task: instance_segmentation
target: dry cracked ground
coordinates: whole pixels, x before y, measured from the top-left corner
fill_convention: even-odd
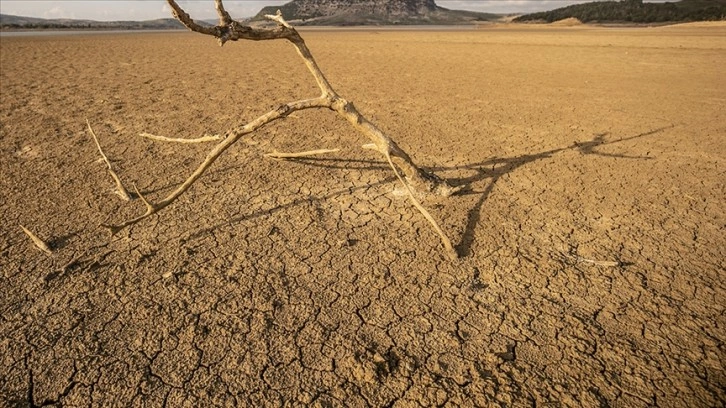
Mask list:
[[[120,201],[86,127],[87,118],[124,181],[156,201],[181,183],[203,159],[210,145],[171,145],[138,138],[142,131],[181,138],[223,132],[289,100],[317,95],[315,85],[289,43],[231,43],[220,49],[212,39],[189,33],[3,36],[0,45],[0,220],[0,406],[274,406],[719,407],[725,401],[726,132],[726,26],[717,24],[654,28],[540,27],[508,26],[456,31],[306,31],[303,35],[334,87],[400,143],[419,164],[469,190],[455,197],[421,199],[457,246],[461,259],[448,261],[433,230],[407,200],[383,158],[359,146],[367,141],[330,111],[302,111],[239,142],[171,207],[111,238],[99,224],[121,221],[144,211],[140,200]],[[263,153],[338,147],[343,151],[313,160],[273,161]],[[50,243],[52,256],[36,250],[20,224]]]

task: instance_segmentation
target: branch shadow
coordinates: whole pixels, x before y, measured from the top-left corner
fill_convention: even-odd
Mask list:
[[[309,166],[331,169],[360,170],[386,170],[390,169],[386,161],[372,160],[352,159],[332,158],[310,157],[301,157],[299,158],[286,158],[284,161],[301,164]],[[355,165],[350,166],[351,163]]]
[[[651,160],[651,156],[636,156],[608,153],[597,151],[598,147],[622,142],[649,136],[661,132],[674,126],[670,125],[634,135],[613,140],[606,140],[607,133],[596,134],[592,140],[581,142],[575,142],[569,146],[550,150],[534,154],[527,154],[509,158],[493,158],[479,162],[460,166],[432,168],[433,171],[474,170],[475,174],[469,177],[455,179],[447,178],[454,186],[471,185],[486,179],[491,179],[483,191],[466,190],[458,195],[465,195],[480,194],[479,198],[475,204],[468,212],[466,225],[460,243],[454,246],[459,256],[464,257],[471,255],[471,249],[475,236],[475,231],[480,221],[482,207],[490,195],[499,179],[503,176],[513,172],[519,168],[530,163],[549,158],[558,153],[571,150],[577,150],[583,155],[594,155],[603,157],[642,160]]]
[[[282,161],[322,168],[331,169],[358,170],[388,170],[389,168],[386,162],[375,160],[347,159],[337,158],[328,158],[303,157],[299,158],[291,158],[279,159]],[[160,186],[150,187],[141,191],[142,195],[147,196],[156,193],[176,188],[181,185],[184,181],[173,181]],[[208,175],[223,175],[227,172],[232,171],[237,171],[239,167],[232,165],[228,166],[209,170]],[[134,198],[138,198],[134,192],[128,192]],[[275,159],[266,159],[270,161]],[[349,165],[354,162],[354,165]]]
[[[470,177],[456,178],[446,178],[452,186],[470,186],[489,178],[489,182],[483,190],[478,191],[469,189],[458,193],[457,195],[480,195],[472,208],[467,212],[467,223],[459,243],[454,247],[461,258],[471,255],[471,247],[475,238],[475,232],[480,222],[482,208],[500,178],[530,163],[551,158],[558,153],[575,150],[584,155],[594,155],[603,157],[639,160],[651,160],[651,156],[637,156],[600,152],[597,148],[652,135],[673,127],[673,125],[634,135],[613,140],[606,140],[608,133],[595,134],[592,140],[581,142],[576,141],[571,145],[536,153],[507,158],[492,158],[482,161],[458,166],[444,167],[430,167],[425,170],[436,172],[442,172],[458,170],[472,170],[476,173]],[[341,189],[324,195],[299,198],[286,203],[240,215],[208,227],[200,229],[187,236],[184,240],[197,239],[224,226],[229,226],[275,213],[307,202],[322,201],[364,189],[378,186],[396,181],[396,177],[390,176],[373,183]],[[373,160],[305,157],[301,158],[284,159],[286,161],[311,166],[333,169],[388,170],[384,162]]]
[[[355,187],[350,187],[342,189],[320,196],[311,196],[295,199],[287,203],[268,208],[255,211],[249,214],[240,215],[208,227],[200,229],[189,235],[185,241],[191,239],[196,239],[215,230],[225,226],[229,226],[275,213],[304,203],[316,201],[324,201],[338,196],[352,194],[353,192],[390,183],[396,180],[396,176],[389,176],[379,181]]]

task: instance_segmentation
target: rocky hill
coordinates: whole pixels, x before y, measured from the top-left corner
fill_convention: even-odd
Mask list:
[[[273,14],[279,9],[286,20],[297,25],[384,25],[407,24],[462,24],[496,19],[500,16],[492,14],[447,9],[438,6],[434,0],[294,0],[281,6],[271,6],[263,8],[252,21],[262,21],[265,14]]]

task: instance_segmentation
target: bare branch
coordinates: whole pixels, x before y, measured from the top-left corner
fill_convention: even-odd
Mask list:
[[[20,226],[23,231],[32,241],[37,248],[49,255],[52,255],[52,251],[44,241],[39,238],[34,234],[23,226],[22,225]]]
[[[604,261],[591,259],[582,257],[576,254],[564,254],[573,259],[577,263],[581,263],[579,262],[591,264],[598,266],[609,267],[618,267],[623,265],[623,263],[619,261]]]
[[[402,178],[391,159],[390,154],[386,153],[385,155],[391,168],[401,183],[405,188],[412,203],[433,227],[441,239],[447,253],[450,259],[454,260],[458,258],[458,254],[452,245],[450,241],[430,214],[418,201],[415,197],[408,183]]]
[[[114,170],[112,165],[108,158],[103,151],[100,145],[99,141],[88,120],[87,121],[88,128],[93,138],[98,149],[100,154],[105,162],[107,166],[109,173],[115,182],[117,187],[116,194],[120,196],[123,200],[128,201],[132,200],[127,190],[122,183],[120,179]]]
[[[272,21],[276,22],[283,27],[292,28],[284,19],[282,15],[281,10],[278,9],[275,15],[265,15],[264,17]],[[220,1],[222,0],[218,0],[216,1]]]
[[[433,218],[414,196],[412,187],[421,188],[426,191],[445,196],[453,195],[463,187],[455,188],[436,176],[428,173],[416,166],[410,156],[379,128],[360,114],[353,104],[339,96],[334,90],[317,64],[306,44],[297,31],[286,22],[279,10],[276,15],[264,16],[278,24],[275,28],[255,28],[244,25],[232,19],[225,10],[221,0],[214,0],[220,19],[220,25],[213,27],[205,27],[198,24],[173,0],[167,0],[176,18],[192,31],[213,36],[223,45],[227,41],[235,41],[241,39],[258,41],[263,40],[286,39],[292,43],[314,78],[321,92],[321,97],[288,103],[273,110],[242,126],[233,129],[210,151],[202,164],[175,190],[155,205],[139,195],[148,208],[144,214],[118,225],[105,225],[113,234],[159,211],[171,203],[188,189],[214,162],[222,153],[243,136],[273,121],[287,116],[296,111],[311,108],[327,108],[336,112],[369,138],[374,143],[363,146],[378,151],[385,156],[398,179],[404,186],[413,204],[434,228],[440,237],[449,257],[454,258],[458,256],[451,243]],[[317,151],[297,153],[273,153],[266,156],[275,158],[292,157],[300,157],[331,152],[336,150],[317,150]],[[190,140],[166,138],[142,133],[142,136],[158,140],[185,143],[196,143],[204,141],[218,140],[204,137]],[[398,170],[397,165],[403,170],[408,181],[404,180]]]
[[[321,149],[309,151],[299,152],[293,153],[273,152],[265,154],[264,156],[276,159],[298,158],[330,153],[337,152],[341,150],[336,148],[337,149]]]
[[[388,136],[375,125],[358,112],[353,103],[337,96],[331,108],[335,111],[348,120],[353,126],[371,139],[374,143],[365,145],[362,148],[377,150],[383,154],[392,156],[402,168],[407,177],[415,187],[442,196],[450,196],[462,190],[465,186],[453,187],[449,185],[446,181],[424,171],[415,165],[413,161],[407,153],[402,149]]]
[[[215,7],[219,16],[220,20],[219,19],[221,27],[222,26],[226,26],[232,24],[233,21],[231,17],[227,11],[225,10],[223,5],[222,0],[215,0]]]
[[[145,133],[141,133],[139,136],[150,139],[159,141],[168,142],[178,143],[183,144],[191,144],[202,143],[212,141],[216,141],[222,139],[222,135],[207,135],[197,138],[193,139],[177,138],[172,138]]]
[[[141,194],[136,185],[135,183],[133,186],[135,191],[138,196],[146,206],[147,208],[147,212],[153,212],[154,210],[154,206],[147,201],[145,197]]]
[[[135,218],[118,225],[102,225],[114,234],[126,227],[134,224],[161,210],[170,204],[181,195],[216,161],[219,156],[243,136],[256,130],[271,122],[284,117],[296,111],[305,109],[327,107],[330,102],[325,98],[319,98],[302,100],[285,104],[261,116],[245,125],[230,132],[213,150],[209,152],[203,163],[175,190],[162,200],[154,205],[142,198],[147,207],[147,211],[143,214]]]
[[[581,257],[577,257],[577,260],[580,262],[590,263],[598,266],[609,267],[617,267],[622,265],[619,261],[601,261],[589,259]]]
[[[179,21],[192,31],[198,32],[203,34],[212,35],[216,36],[217,32],[217,27],[205,27],[198,24],[177,4],[175,0],[166,0],[172,10],[172,15]]]
[[[211,27],[202,26],[197,23],[179,6],[175,0],[166,0],[171,8],[173,16],[192,31],[203,34],[213,36],[218,39],[221,45],[228,41],[236,41],[241,39],[258,41],[263,40],[284,39],[297,34],[294,29],[282,26],[271,28],[251,28],[231,19],[230,24]]]

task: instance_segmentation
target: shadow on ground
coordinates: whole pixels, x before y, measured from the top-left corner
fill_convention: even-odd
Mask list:
[[[482,208],[500,178],[515,171],[524,166],[538,161],[551,158],[555,155],[567,151],[577,151],[584,155],[594,155],[603,157],[639,160],[651,160],[652,156],[638,156],[601,152],[597,148],[654,135],[674,126],[666,126],[631,136],[607,140],[608,133],[600,133],[595,135],[592,140],[576,142],[569,146],[508,158],[490,158],[483,161],[453,167],[435,167],[426,170],[437,172],[443,172],[461,170],[473,170],[476,174],[463,178],[452,178],[446,179],[454,186],[465,186],[464,190],[457,195],[478,195],[479,197],[475,204],[467,213],[467,222],[459,243],[454,246],[461,257],[471,256],[471,248],[479,222]],[[198,238],[220,227],[238,224],[244,221],[275,213],[288,208],[314,201],[322,201],[369,188],[383,185],[396,181],[395,177],[391,176],[377,182],[363,186],[346,188],[323,195],[299,198],[283,204],[235,217],[218,224],[195,231],[188,238]],[[304,165],[332,169],[354,169],[370,171],[388,169],[384,162],[373,160],[346,159],[311,157],[309,158],[295,158],[287,161]],[[491,180],[483,190],[474,190],[473,186],[487,179]]]

